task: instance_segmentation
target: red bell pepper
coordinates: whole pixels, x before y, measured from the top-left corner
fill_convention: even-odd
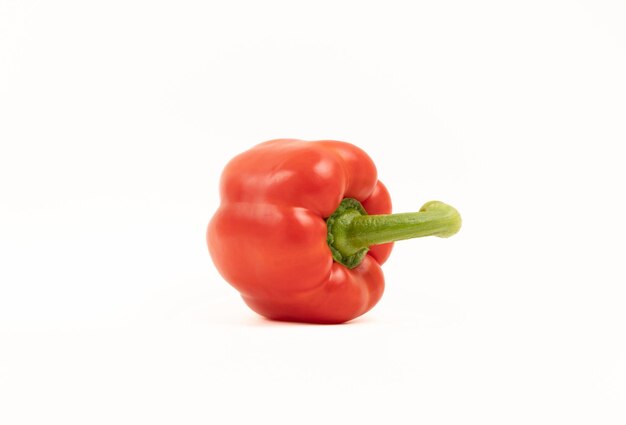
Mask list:
[[[239,291],[247,305],[261,315],[276,320],[322,323],[339,323],[348,321],[367,312],[381,299],[384,287],[384,278],[380,265],[386,261],[392,249],[393,241],[431,235],[446,237],[453,235],[461,228],[461,217],[453,207],[437,201],[426,203],[417,213],[391,214],[391,199],[385,186],[378,180],[375,165],[366,153],[354,145],[337,141],[308,142],[290,139],[280,139],[262,143],[232,159],[223,171],[220,189],[221,205],[209,223],[207,237],[209,251],[220,274]]]

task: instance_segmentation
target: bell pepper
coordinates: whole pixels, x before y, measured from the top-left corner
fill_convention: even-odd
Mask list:
[[[380,300],[384,289],[384,278],[381,266],[390,255],[394,241],[432,235],[446,238],[456,233],[461,227],[461,217],[453,207],[438,201],[427,202],[415,213],[391,214],[391,200],[387,189],[377,178],[377,170],[372,160],[363,150],[349,143],[329,140],[310,142],[292,139],[278,139],[259,144],[231,160],[224,169],[220,184],[221,204],[209,223],[207,231],[207,244],[213,261],[222,277],[239,291],[246,304],[258,314],[274,320],[319,323],[343,323],[364,314]]]

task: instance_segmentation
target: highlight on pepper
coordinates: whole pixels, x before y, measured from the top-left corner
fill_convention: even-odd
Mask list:
[[[350,143],[328,140],[310,142],[293,139],[278,139],[262,143],[235,157],[227,165],[222,173],[220,185],[221,204],[208,225],[207,234],[208,249],[218,271],[241,295],[246,304],[258,314],[274,320],[331,324],[349,321],[369,311],[381,298],[384,288],[384,278],[381,266],[389,256],[395,241],[426,236],[450,237],[461,228],[461,217],[455,208],[440,201],[429,201],[416,212],[391,214],[392,204],[388,191],[378,179],[375,164],[364,151]]]

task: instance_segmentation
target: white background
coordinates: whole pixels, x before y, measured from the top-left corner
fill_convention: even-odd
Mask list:
[[[313,424],[392,423],[405,424],[624,424],[626,420],[626,275],[624,271],[626,99],[626,5],[623,1],[265,2],[33,1],[0,0],[0,424],[228,424],[232,423]],[[205,227],[218,204],[218,180],[222,168],[231,157],[263,140],[282,137],[346,140],[369,152],[393,197],[395,211],[414,211],[426,200],[439,199],[459,208],[465,227],[452,239],[427,238],[399,243],[385,268],[386,296],[369,314],[344,326],[322,326],[270,323],[251,312],[213,267],[204,243]]]

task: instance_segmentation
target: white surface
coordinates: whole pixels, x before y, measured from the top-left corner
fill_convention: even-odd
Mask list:
[[[622,424],[626,422],[626,310],[624,162],[626,131],[626,5],[620,1],[442,2],[288,2],[45,2],[1,0],[0,13],[0,424],[228,424],[233,423]],[[217,205],[220,168],[234,155],[258,142],[277,137],[331,138],[353,142],[370,153],[393,196],[396,211],[411,211],[432,198],[449,202],[462,212],[465,228],[452,240],[424,239],[400,243],[385,268],[387,291],[379,305],[363,318],[344,326],[280,325],[259,319],[215,272],[205,247],[204,228]]]

